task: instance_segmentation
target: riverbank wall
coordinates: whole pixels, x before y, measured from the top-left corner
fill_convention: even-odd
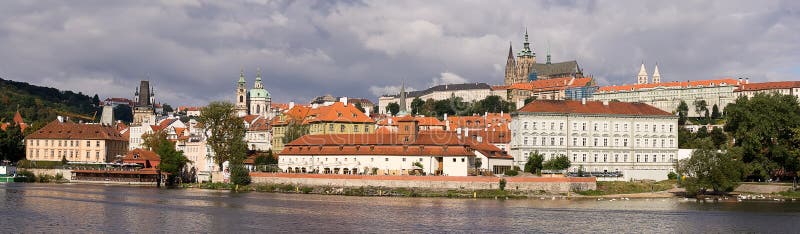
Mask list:
[[[431,190],[490,190],[499,188],[501,178],[497,177],[453,176],[388,176],[354,175],[312,174],[266,173],[251,173],[253,183],[280,184],[293,184],[305,186],[350,187],[376,187],[399,188],[415,188]],[[596,190],[596,178],[554,177],[507,177],[505,190],[556,193],[567,193],[573,191]]]
[[[72,181],[73,180],[72,175],[72,170],[68,169],[46,169],[26,168],[21,168],[17,169],[18,173],[22,170],[29,171],[33,173],[33,174],[37,176],[42,175],[47,175],[49,176],[56,177],[57,174],[61,174],[61,175],[64,179],[68,181]]]

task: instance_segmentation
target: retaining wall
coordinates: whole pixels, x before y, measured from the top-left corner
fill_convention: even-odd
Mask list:
[[[435,190],[462,189],[466,190],[485,189],[498,189],[500,178],[496,177],[450,176],[385,176],[351,175],[309,174],[265,173],[250,173],[254,183],[293,184],[312,186],[353,187],[380,187],[403,188],[421,188]],[[552,193],[564,193],[571,191],[596,190],[596,178],[549,177],[507,177],[506,190],[539,191],[544,191]]]
[[[64,179],[71,181],[72,179],[72,174],[70,169],[43,169],[23,168],[19,168],[18,167],[17,172],[18,173],[22,170],[24,170],[32,172],[33,174],[37,176],[42,175],[49,175],[54,177],[59,173],[61,173]]]

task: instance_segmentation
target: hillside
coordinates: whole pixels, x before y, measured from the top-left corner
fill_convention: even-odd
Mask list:
[[[37,86],[22,82],[7,80],[0,78],[0,119],[4,122],[9,122],[13,116],[15,111],[19,110],[24,120],[28,123],[35,129],[50,121],[54,120],[59,114],[58,112],[66,112],[91,116],[99,109],[95,106],[98,100],[92,98],[79,92],[75,93],[71,91],[62,91],[54,88]]]

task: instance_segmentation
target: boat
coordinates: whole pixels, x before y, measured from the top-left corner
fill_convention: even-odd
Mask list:
[[[14,182],[14,180],[16,176],[16,167],[12,166],[0,166],[0,182],[5,183],[10,182]]]

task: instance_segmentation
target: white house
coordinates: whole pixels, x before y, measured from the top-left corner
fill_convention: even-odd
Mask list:
[[[570,160],[572,165],[569,171],[576,172],[582,167],[584,172],[596,174],[619,174],[623,176],[610,178],[614,180],[643,179],[665,180],[669,172],[674,171],[674,163],[677,159],[678,145],[678,131],[677,116],[646,104],[618,102],[537,100],[526,105],[517,112],[512,114],[512,128],[511,153],[517,165],[524,165],[532,152],[540,152],[547,160],[559,155],[566,155]],[[601,180],[609,178],[597,178]]]

